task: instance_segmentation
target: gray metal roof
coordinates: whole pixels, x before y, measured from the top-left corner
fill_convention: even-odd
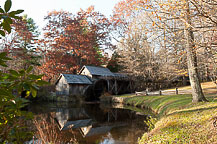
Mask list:
[[[126,74],[118,73],[112,73],[116,76],[115,77],[127,78],[128,76]]]
[[[91,80],[86,76],[84,75],[80,75],[66,74],[62,74],[65,78],[68,84],[92,84]]]
[[[88,66],[84,66],[82,69],[82,70],[86,67],[89,71],[91,74],[92,75],[107,76],[114,76],[114,74],[107,68],[102,67]]]
[[[78,120],[72,121],[68,121],[64,124],[60,122],[62,121],[58,121],[60,126],[60,130],[66,130],[71,128],[74,129],[82,127],[84,127],[88,126],[92,124],[92,119],[86,119],[82,120]]]

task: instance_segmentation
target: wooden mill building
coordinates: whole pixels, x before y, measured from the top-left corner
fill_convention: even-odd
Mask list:
[[[98,100],[100,96],[106,93],[113,95],[128,93],[129,93],[133,92],[134,88],[133,87],[132,80],[126,75],[118,73],[112,73],[108,68],[91,66],[83,66],[78,74],[78,75],[65,74],[61,74],[56,83],[56,94],[59,95],[71,95],[84,96],[86,101],[94,100]]]
[[[62,95],[69,96],[67,95],[76,96],[83,96],[85,94],[85,90],[87,89],[89,85],[92,85],[92,82],[87,76],[83,75],[64,74],[61,74],[58,79],[56,83],[56,95]],[[66,101],[68,101],[67,99]]]
[[[115,76],[114,73],[113,73],[107,68],[102,67],[88,66],[83,66],[80,71],[79,74],[80,75],[86,75],[90,77],[94,80],[99,79],[103,79],[110,78]]]

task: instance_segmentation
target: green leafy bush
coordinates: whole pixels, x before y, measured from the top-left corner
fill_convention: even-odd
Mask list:
[[[31,73],[33,67],[31,66],[26,70],[22,69],[17,71],[11,69],[4,73],[0,68],[0,143],[24,143],[27,139],[31,137],[32,135],[31,131],[26,131],[25,123],[28,120],[32,119],[32,114],[28,112],[20,110],[25,106],[28,101],[20,96],[23,95],[27,98],[30,94],[35,98],[37,94],[38,87],[48,83],[40,79],[44,75],[35,75]],[[4,7],[4,9],[0,8],[0,35],[4,37],[7,33],[10,34],[11,30],[12,19],[20,19],[17,15],[23,12],[22,10],[13,11],[9,12],[11,8],[12,4],[11,0],[6,0]],[[10,60],[5,51],[0,54],[0,67],[7,67],[6,62]]]

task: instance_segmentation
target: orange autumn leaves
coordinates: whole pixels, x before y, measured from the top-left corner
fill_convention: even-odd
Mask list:
[[[42,45],[47,48],[44,51],[45,62],[41,68],[48,78],[52,78],[52,77],[61,73],[74,73],[78,71],[83,65],[101,65],[104,61],[102,54],[102,48],[108,48],[112,46],[109,37],[109,33],[111,24],[107,18],[103,15],[98,12],[95,12],[93,5],[85,11],[81,10],[76,14],[74,15],[70,13],[62,11],[54,11],[49,13],[47,17],[45,17],[47,24],[44,28],[45,33]]]

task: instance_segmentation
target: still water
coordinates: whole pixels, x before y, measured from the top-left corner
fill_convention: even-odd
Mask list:
[[[68,143],[91,144],[132,144],[137,143],[138,138],[142,136],[143,133],[147,131],[147,127],[144,122],[147,118],[147,111],[138,109],[136,111],[123,108],[115,108],[109,105],[101,104],[83,104],[49,103],[38,103],[36,104],[31,104],[28,109],[35,114],[35,118],[33,122],[36,128],[34,130],[36,134],[34,139],[35,143],[39,138],[41,142],[51,141],[54,143],[62,143],[60,144]]]

